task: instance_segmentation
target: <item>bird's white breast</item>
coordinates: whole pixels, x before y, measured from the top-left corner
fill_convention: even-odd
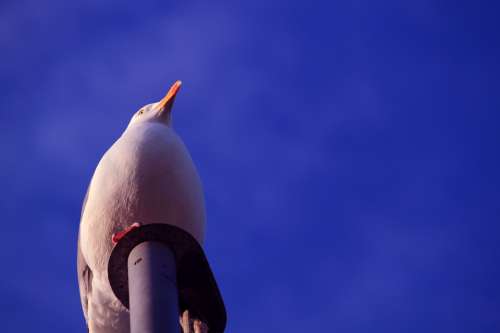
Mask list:
[[[170,127],[157,123],[143,123],[130,126],[104,155],[98,165],[92,179],[82,217],[80,229],[82,252],[95,277],[107,280],[107,264],[112,248],[111,238],[113,234],[136,222],[144,224],[153,223],[168,223],[182,228],[192,234],[202,245],[205,229],[205,215],[204,202],[201,184],[196,170],[189,154],[181,140]]]

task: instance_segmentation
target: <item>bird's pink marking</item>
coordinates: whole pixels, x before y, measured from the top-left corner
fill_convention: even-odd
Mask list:
[[[135,222],[123,230],[116,233],[112,235],[112,243],[115,245],[128,233],[134,229],[140,227],[141,225],[140,223],[136,222]]]

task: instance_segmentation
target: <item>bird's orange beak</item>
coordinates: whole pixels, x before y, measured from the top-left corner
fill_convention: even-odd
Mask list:
[[[158,103],[157,108],[162,113],[165,111],[169,112],[171,108],[175,99],[176,95],[180,89],[182,82],[178,79],[171,87],[168,92],[162,100]]]

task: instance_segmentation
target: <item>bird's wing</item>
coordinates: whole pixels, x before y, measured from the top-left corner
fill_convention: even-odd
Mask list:
[[[78,275],[78,281],[81,301],[85,319],[88,324],[88,296],[91,292],[92,278],[92,272],[86,262],[81,251],[80,242],[78,239],[77,267]]]
[[[92,272],[86,262],[81,249],[80,242],[80,238],[78,235],[77,258],[77,265],[78,281],[81,301],[85,319],[88,325],[88,296],[91,292],[92,282]],[[89,191],[87,191],[83,204],[82,209],[82,217],[86,205]]]

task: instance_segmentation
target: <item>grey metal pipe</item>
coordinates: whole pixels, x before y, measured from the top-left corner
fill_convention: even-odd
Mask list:
[[[160,242],[150,241],[146,241],[135,246],[131,251],[128,258],[128,272],[130,323],[131,333],[177,333],[180,331],[179,324],[179,312],[175,257],[170,248]]]

